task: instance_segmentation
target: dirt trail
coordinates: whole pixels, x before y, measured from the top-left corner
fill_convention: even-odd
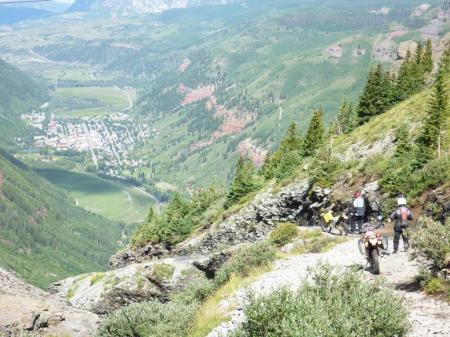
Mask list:
[[[365,259],[359,252],[357,246],[357,239],[353,239],[345,243],[339,245],[329,252],[318,254],[310,254],[293,257],[286,260],[277,260],[273,270],[265,274],[248,288],[237,291],[231,299],[223,300],[220,304],[222,308],[237,308],[232,311],[230,321],[222,324],[211,332],[207,337],[225,337],[232,331],[236,329],[237,325],[244,320],[243,307],[247,299],[246,294],[248,290],[260,295],[272,292],[276,289],[284,286],[293,289],[297,289],[301,282],[308,277],[308,268],[314,266],[321,261],[340,267],[356,265],[364,269],[366,265]],[[399,296],[403,296],[410,311],[411,331],[408,337],[441,336],[450,336],[450,305],[426,296],[418,291],[409,291],[406,285],[410,284],[417,272],[417,266],[409,260],[406,253],[402,252],[398,254],[385,254],[381,260],[382,276],[375,276],[366,271],[362,272],[365,279],[385,278],[385,286],[395,289]]]

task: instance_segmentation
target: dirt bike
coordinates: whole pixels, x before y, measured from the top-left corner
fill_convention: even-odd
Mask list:
[[[348,217],[343,213],[334,217],[332,210],[327,210],[325,211],[321,211],[319,220],[319,224],[321,228],[324,232],[331,233],[332,230],[335,229],[339,232],[340,235],[344,236],[348,235],[349,230],[348,225]]]
[[[363,229],[363,233],[362,238],[359,239],[358,244],[359,249],[362,255],[365,255],[370,266],[375,274],[378,275],[380,274],[380,255],[382,250],[388,250],[388,241],[387,237],[378,232],[376,230],[385,226],[381,223],[377,225],[369,225]]]

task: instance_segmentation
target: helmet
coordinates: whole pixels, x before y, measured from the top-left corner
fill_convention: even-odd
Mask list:
[[[398,207],[399,206],[406,206],[406,198],[404,197],[399,197],[397,200]]]

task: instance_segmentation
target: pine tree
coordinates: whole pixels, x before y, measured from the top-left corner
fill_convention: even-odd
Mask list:
[[[287,133],[285,137],[280,144],[280,150],[283,151],[292,151],[296,150],[298,151],[301,147],[302,141],[297,129],[297,126],[295,122],[292,122],[289,127]]]
[[[392,104],[394,100],[394,87],[391,80],[391,76],[388,72],[384,72],[383,65],[379,64],[373,68],[370,69],[366,85],[360,98],[357,109],[357,113],[360,124],[366,123],[371,117],[378,115],[386,111]]]
[[[419,166],[432,158],[435,150],[437,149],[441,133],[448,116],[448,92],[444,77],[445,72],[441,67],[438,73],[432,95],[429,102],[426,119],[422,128],[422,132],[417,141],[420,148],[418,155],[418,160]]]
[[[348,133],[354,130],[354,129],[358,124],[358,117],[355,110],[353,103],[350,101],[345,101],[341,103],[338,115],[337,115],[335,123],[332,126],[334,133],[339,135]]]
[[[415,62],[419,67],[422,64],[423,50],[422,42],[421,44],[420,41],[417,45],[415,53]]]
[[[293,172],[302,161],[301,151],[302,147],[302,140],[297,129],[296,123],[292,122],[289,127],[286,135],[283,140],[282,140],[278,149],[274,154],[267,157],[262,169],[261,172],[265,179],[277,178],[279,181],[291,175]]]
[[[317,109],[314,113],[310,122],[309,127],[306,134],[303,145],[303,152],[304,156],[310,156],[315,153],[316,150],[323,144],[324,137],[323,113],[322,109]]]
[[[423,71],[426,73],[430,73],[433,69],[433,60],[432,45],[432,41],[429,39],[427,42],[425,50],[423,54],[421,62]]]
[[[156,213],[153,207],[150,207],[148,214],[146,218],[146,223],[151,223],[154,219],[156,215]]]
[[[254,166],[252,162],[241,157],[240,156],[234,178],[230,186],[228,193],[226,197],[226,201],[224,207],[227,209],[238,202],[244,197],[250,193],[257,190],[260,186],[260,185],[255,176],[255,170]]]
[[[412,149],[412,145],[410,141],[409,132],[408,128],[406,124],[402,124],[397,130],[396,134],[396,138],[395,140],[397,145],[396,150],[394,156],[397,157],[402,157],[408,154],[409,154]]]

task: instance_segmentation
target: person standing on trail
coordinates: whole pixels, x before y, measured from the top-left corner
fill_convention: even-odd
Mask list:
[[[406,252],[409,247],[409,239],[407,233],[407,229],[409,226],[409,221],[413,221],[413,214],[411,210],[406,206],[406,199],[404,196],[400,196],[397,200],[398,205],[395,211],[391,214],[390,219],[395,221],[394,226],[394,233],[395,231],[394,240],[394,253],[398,252],[400,237],[402,237],[405,250]]]
[[[364,221],[365,209],[365,202],[360,192],[356,192],[354,196],[353,207],[354,217],[358,226],[358,230],[360,234],[362,231],[362,226]],[[351,230],[354,234],[355,230],[355,221],[352,221],[351,226]]]
[[[364,189],[361,193],[364,200],[364,216],[363,221],[364,223],[368,223],[369,221],[369,217],[371,214],[372,209],[371,208],[371,204],[366,191]]]

